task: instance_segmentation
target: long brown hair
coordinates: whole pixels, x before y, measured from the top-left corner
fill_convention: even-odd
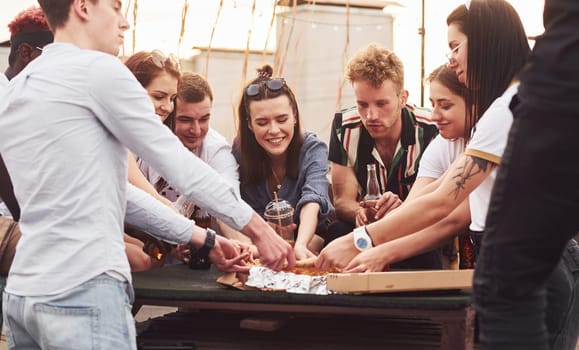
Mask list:
[[[141,51],[132,55],[126,59],[125,64],[137,79],[143,87],[147,87],[151,82],[153,80],[162,73],[166,72],[178,80],[180,77],[180,71],[179,64],[173,56],[166,56],[161,52],[157,50],[151,51]]]
[[[300,118],[296,98],[289,86],[284,82],[283,86],[278,90],[273,91],[267,88],[266,83],[272,79],[273,71],[272,67],[265,64],[262,68],[258,69],[258,77],[252,80],[244,87],[241,99],[238,108],[238,119],[237,142],[239,147],[240,169],[240,182],[242,186],[256,184],[265,182],[271,172],[272,166],[271,160],[265,151],[258,143],[250,129],[249,125],[250,121],[249,106],[252,101],[256,101],[275,98],[284,95],[288,97],[296,120],[293,137],[286,151],[287,155],[286,160],[286,176],[292,179],[297,179],[299,170],[299,156],[303,141]],[[252,96],[247,96],[247,88],[253,85],[259,87],[259,92]]]
[[[141,51],[134,54],[126,59],[125,64],[144,88],[145,88],[156,78],[161,74],[165,72],[179,80],[181,75],[178,59],[171,55],[165,56],[160,50],[155,50],[151,51]],[[173,130],[173,113],[163,122],[163,123]]]
[[[463,98],[467,95],[467,89],[465,85],[459,81],[457,75],[444,64],[438,67],[432,71],[426,79],[426,82],[429,83],[436,81],[440,82],[443,86],[447,88],[454,94]]]
[[[473,113],[467,113],[467,119],[465,125],[465,139],[469,140],[473,129],[480,118],[496,98],[502,95],[512,81],[519,73],[525,64],[530,54],[530,49],[525,31],[519,16],[514,8],[504,0],[472,0],[468,10],[465,5],[458,6],[447,18],[447,25],[456,24],[461,32],[466,35],[468,42],[468,51],[467,55],[468,65],[466,83],[468,89],[465,98],[465,107]]]

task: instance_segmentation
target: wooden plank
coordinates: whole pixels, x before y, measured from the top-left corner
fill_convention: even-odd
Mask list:
[[[249,330],[271,332],[276,331],[282,328],[286,325],[287,321],[287,317],[279,316],[271,317],[255,316],[245,318],[240,321],[240,328]]]
[[[149,329],[138,336],[138,341],[150,340],[184,342],[189,341],[195,343],[197,349],[274,349],[278,350],[301,349],[332,349],[341,350],[350,349],[421,350],[440,349],[441,327],[431,321],[400,318],[378,318],[335,316],[331,317],[318,316],[314,317],[296,317],[288,319],[286,326],[276,331],[268,332],[259,332],[238,328],[237,322],[248,317],[247,314],[210,312],[177,313],[154,319]]]

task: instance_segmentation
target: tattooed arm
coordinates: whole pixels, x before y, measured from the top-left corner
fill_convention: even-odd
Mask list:
[[[472,191],[476,188],[486,179],[497,164],[488,161],[478,157],[462,154],[455,161],[447,171],[437,188],[433,191],[408,202],[404,202],[401,206],[381,219],[366,226],[375,246],[419,231],[436,223],[447,216],[465,200]],[[347,235],[333,241],[320,253],[318,267],[332,266],[345,267],[355,255],[359,253],[353,246],[353,233]]]
[[[404,203],[400,208],[379,222],[366,226],[376,245],[381,243],[419,231],[437,222],[448,215],[464,201],[472,191],[480,185],[497,165],[479,157],[462,154],[455,161],[448,170],[435,190],[408,203]]]

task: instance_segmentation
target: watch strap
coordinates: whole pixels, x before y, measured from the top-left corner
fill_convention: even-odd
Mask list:
[[[198,249],[198,250],[194,253],[200,257],[206,257],[208,256],[210,251],[214,246],[215,245],[216,233],[215,231],[207,227],[206,231],[207,233],[206,238],[202,247]]]
[[[210,251],[215,245],[216,233],[213,229],[208,228],[206,229],[207,235],[204,243],[201,248],[197,249],[191,245],[190,248],[190,254],[189,267],[193,269],[209,269],[211,265],[211,262],[208,256]]]
[[[366,226],[361,226],[356,228],[355,228],[353,232],[354,234],[353,238],[354,240],[354,245],[359,251],[363,251],[370,248],[374,247],[374,245],[373,241],[366,228]]]

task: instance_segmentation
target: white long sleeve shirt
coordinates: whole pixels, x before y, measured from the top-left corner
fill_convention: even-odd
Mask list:
[[[238,170],[239,166],[233,155],[231,146],[222,135],[210,127],[202,143],[193,153],[210,166],[231,183],[239,194],[239,174]],[[139,159],[139,166],[141,170],[150,183],[155,184],[160,180],[161,176],[156,170],[151,167],[145,162]],[[161,194],[171,201],[175,202],[179,198],[180,194],[172,188],[170,184],[158,190]]]
[[[130,270],[124,250],[122,235],[127,199],[127,148],[146,161],[182,193],[234,228],[239,229],[248,223],[254,211],[242,201],[230,184],[185,148],[177,138],[160,122],[146,93],[127,68],[115,57],[97,51],[82,50],[71,44],[55,43],[45,47],[41,56],[32,62],[10,83],[0,98],[0,150],[12,178],[16,196],[22,211],[20,226],[22,233],[5,290],[21,296],[57,294],[74,287],[102,273],[120,274],[130,281]],[[131,202],[129,209],[138,211],[138,200]],[[183,240],[176,234],[174,241]]]

